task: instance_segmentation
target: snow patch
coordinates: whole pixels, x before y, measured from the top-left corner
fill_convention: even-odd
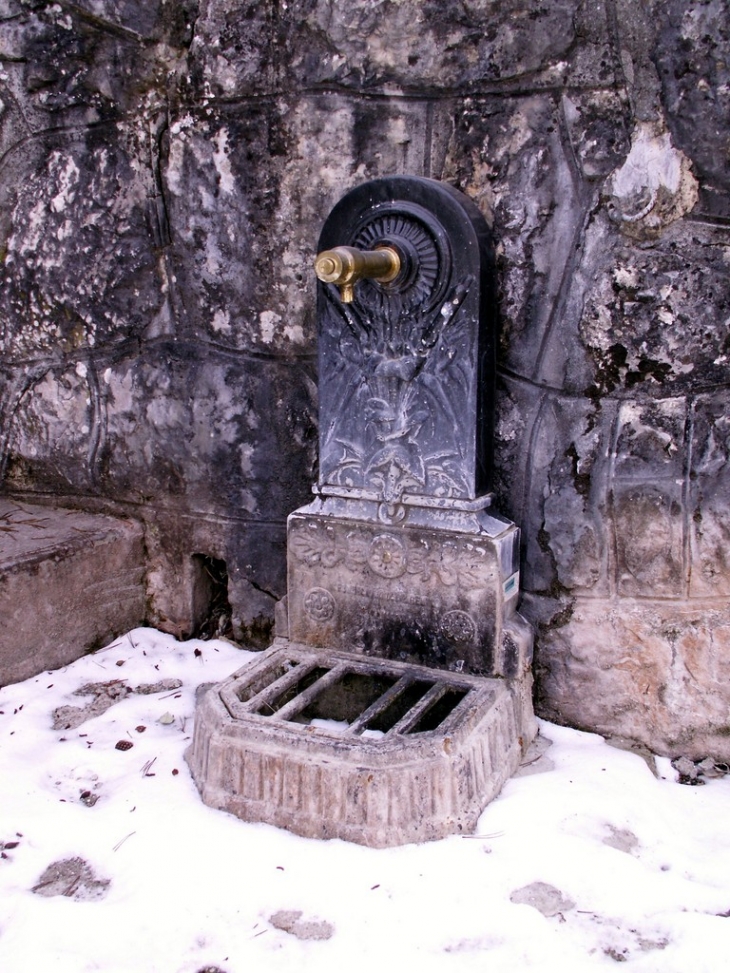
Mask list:
[[[658,778],[639,755],[610,747],[598,736],[540,722],[542,741],[551,740],[550,763],[539,773],[512,779],[482,815],[475,834],[386,850],[301,838],[267,825],[247,823],[203,805],[183,759],[194,729],[196,687],[221,681],[256,656],[224,640],[183,642],[151,629],[137,629],[67,667],[0,689],[0,780],[9,781],[0,804],[0,970],[51,970],[55,973],[265,970],[269,973],[306,969],[335,973],[349,968],[464,973],[483,969],[545,973],[599,973],[623,962],[640,973],[683,970],[712,973],[722,968],[730,906],[730,835],[727,826],[730,778],[707,779],[703,787],[681,786],[667,758],[657,760]],[[73,729],[52,729],[53,711],[80,703],[79,690],[120,681],[135,689]]]

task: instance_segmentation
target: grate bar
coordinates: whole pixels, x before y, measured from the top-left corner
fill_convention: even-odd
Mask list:
[[[277,720],[291,720],[296,716],[312,702],[320,692],[337,682],[348,670],[344,664],[339,664],[332,668],[275,713],[272,717]]]
[[[284,694],[294,684],[304,679],[314,669],[318,667],[320,663],[315,659],[310,662],[294,666],[276,680],[267,686],[249,700],[242,704],[247,710],[255,712],[270,705],[271,701]]]
[[[346,734],[359,734],[366,728],[368,723],[384,712],[391,703],[405,692],[414,681],[413,677],[409,674],[405,674],[392,686],[360,714],[349,726]]]
[[[407,733],[412,726],[416,724],[423,714],[429,709],[451,688],[448,684],[439,682],[432,686],[420,700],[385,734],[389,737],[398,734]]]

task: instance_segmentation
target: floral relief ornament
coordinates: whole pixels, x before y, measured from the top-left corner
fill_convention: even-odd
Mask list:
[[[329,527],[309,522],[293,530],[289,543],[290,551],[296,559],[312,568],[320,567],[328,569],[342,564],[354,572],[367,564],[374,573],[386,579],[395,579],[405,574],[418,575],[425,584],[435,575],[442,584],[449,586],[458,585],[465,590],[472,590],[485,586],[489,572],[487,552],[481,545],[465,541],[427,541],[423,539],[409,543],[395,535],[386,533],[374,534],[370,531],[352,531],[346,535]]]

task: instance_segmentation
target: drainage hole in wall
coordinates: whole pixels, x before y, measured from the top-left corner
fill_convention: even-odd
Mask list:
[[[211,639],[222,637],[232,638],[231,615],[231,608],[228,597],[228,573],[225,561],[202,553],[192,554],[192,604],[193,626],[192,638]]]

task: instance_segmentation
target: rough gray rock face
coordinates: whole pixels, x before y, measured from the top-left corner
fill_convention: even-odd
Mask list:
[[[150,621],[182,634],[195,625],[195,553],[225,560],[236,633],[263,645],[268,639],[274,602],[285,590],[285,515],[305,501],[317,472],[313,251],[324,218],[344,192],[367,179],[403,173],[430,176],[456,185],[476,202],[492,226],[497,246],[500,323],[495,470],[499,507],[522,527],[524,609],[540,627],[537,674],[540,711],[550,718],[633,738],[665,753],[728,758],[730,734],[728,511],[729,464],[730,170],[728,166],[729,0],[561,0],[550,2],[291,0],[287,5],[249,0],[0,1],[0,464],[5,492],[137,517],[146,527]]]

